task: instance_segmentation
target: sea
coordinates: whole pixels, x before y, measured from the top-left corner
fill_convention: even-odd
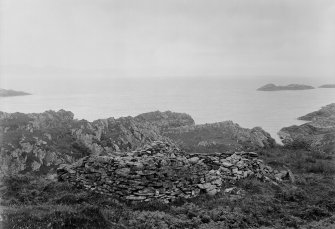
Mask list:
[[[23,90],[32,93],[32,95],[14,97],[0,98],[0,110],[6,112],[36,113],[51,110],[65,109],[73,112],[76,119],[85,119],[89,121],[111,117],[134,116],[145,112],[156,111],[170,111],[186,113],[190,114],[197,124],[211,123],[230,120],[246,128],[261,127],[280,143],[277,133],[283,127],[302,124],[305,122],[297,120],[298,117],[319,109],[323,106],[335,102],[335,89],[325,89],[317,88],[319,84],[313,84],[312,80],[308,80],[279,77],[275,79],[251,77],[247,78],[221,77],[158,77],[122,78],[85,76],[79,77],[66,76],[52,77],[45,76],[37,78],[24,78],[11,82],[11,88],[0,87],[7,89]],[[293,83],[302,83],[312,85],[317,89],[294,91],[258,91],[256,89],[268,83],[278,83],[282,85]]]

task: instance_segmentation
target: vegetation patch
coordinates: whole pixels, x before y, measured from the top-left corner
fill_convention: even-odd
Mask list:
[[[233,183],[224,183],[222,189],[234,186],[244,190],[246,194],[243,198],[235,199],[231,195],[223,191],[214,196],[201,195],[191,199],[178,199],[168,205],[161,202],[129,202],[76,188],[66,183],[62,183],[44,178],[25,175],[9,177],[3,180],[3,186],[1,204],[3,206],[2,223],[3,228],[140,228],[198,228],[203,229],[214,228],[257,228],[261,227],[284,228],[313,228],[308,225],[332,225],[331,216],[335,214],[335,186],[332,170],[324,169],[309,169],[311,165],[326,164],[330,166],[333,162],[333,158],[326,155],[301,149],[296,150],[280,147],[272,149],[262,150],[257,152],[263,160],[279,170],[285,167],[290,169],[294,173],[295,183],[285,182],[278,185],[267,182],[262,182],[252,177]]]

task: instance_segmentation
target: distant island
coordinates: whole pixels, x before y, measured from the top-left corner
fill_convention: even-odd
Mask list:
[[[0,87],[0,97],[7,97],[18,96],[31,95],[31,94],[26,92],[20,91],[11,90],[1,89]]]
[[[286,86],[278,86],[274,84],[267,84],[257,89],[259,91],[272,91],[289,90],[303,90],[314,89],[314,87],[308,85],[298,84],[290,84]]]
[[[335,84],[324,84],[326,85],[322,85],[318,88],[335,88]]]

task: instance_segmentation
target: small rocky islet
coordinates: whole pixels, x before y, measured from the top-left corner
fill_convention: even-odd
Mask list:
[[[9,89],[10,90],[5,89],[1,89],[0,87],[0,97],[8,97],[19,96],[32,95],[29,93],[21,91],[17,91]]]
[[[335,88],[335,84],[325,84],[320,86],[318,87],[320,88]]]
[[[259,91],[274,91],[291,90],[305,90],[314,89],[314,87],[308,85],[300,84],[290,84],[285,86],[281,86],[270,83],[271,84],[267,84],[257,89]]]

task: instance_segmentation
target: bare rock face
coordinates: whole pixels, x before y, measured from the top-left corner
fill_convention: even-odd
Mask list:
[[[78,139],[95,154],[99,155],[110,152],[119,151],[131,150],[155,140],[163,140],[167,138],[161,136],[158,128],[148,123],[142,123],[137,121],[131,117],[123,117],[118,119],[110,118],[103,120],[97,120],[91,123],[86,121],[76,128],[73,128],[72,131],[73,135]]]
[[[73,119],[73,113],[67,111],[61,110],[57,112],[53,111],[48,111],[38,114],[29,114],[15,113],[11,114],[0,112],[0,138],[1,142],[0,167],[0,175],[7,175],[20,173],[33,172],[39,174],[55,171],[59,164],[66,163],[71,163],[87,155],[106,155],[111,152],[118,151],[131,150],[155,140],[166,140],[166,137],[161,136],[157,127],[151,125],[146,123],[140,123],[136,121],[131,117],[121,118],[117,119],[111,118],[104,120],[98,120],[91,123],[85,120],[79,120]]]
[[[73,113],[62,110],[57,112],[53,111],[48,111],[38,114],[29,114],[15,113],[11,114],[0,112],[0,131],[1,137],[0,172],[0,176],[27,172],[46,173],[51,170],[55,170],[59,164],[72,162],[81,157],[88,154],[88,150],[82,145],[75,145],[75,141],[71,135],[70,129],[73,118]]]
[[[164,112],[156,111],[154,112],[150,112],[139,115],[135,117],[135,120],[142,123],[149,123],[156,126],[161,129],[166,129],[185,126],[190,126],[195,124],[194,120],[193,119],[190,115],[183,113],[176,113],[169,111]]]
[[[183,113],[163,112],[156,111],[143,114],[135,117],[135,120],[141,123],[147,123],[156,126],[160,131],[161,135],[165,136],[177,143],[182,148],[189,152],[207,153],[218,152],[242,150],[253,150],[259,148],[263,148],[274,147],[275,141],[269,134],[259,127],[257,127],[250,129],[243,128],[236,124],[230,121],[209,124],[199,125],[195,125],[194,121],[191,116]]]
[[[237,152],[232,155],[222,154],[210,155],[188,154],[173,145],[169,143],[156,141],[149,144],[138,150],[120,153],[115,153],[108,156],[93,156],[85,157],[71,165],[61,165],[57,171],[59,181],[66,181],[71,183],[80,188],[86,189],[103,194],[109,195],[113,195],[125,200],[138,201],[147,201],[158,199],[165,202],[169,202],[181,197],[186,198],[194,197],[202,193],[213,195],[221,191],[222,182],[231,182],[248,177],[252,175],[264,181],[280,182],[287,176],[287,172],[279,172],[264,164],[261,160],[257,159],[257,154],[252,152]]]
[[[299,126],[294,125],[289,127],[282,128],[279,133],[278,133],[284,144],[288,145],[297,144],[303,144],[309,147],[327,152],[335,152],[335,103],[333,103],[321,108],[320,110],[313,112],[298,118],[302,120],[310,121],[306,123]]]
[[[269,134],[259,127],[256,127],[252,129],[243,128],[231,121],[225,121],[216,123],[199,125],[187,126],[168,129],[164,131],[164,135],[175,141],[178,145],[187,151],[200,153],[219,152],[243,150],[254,150],[258,148],[265,148],[274,147],[275,141]]]

